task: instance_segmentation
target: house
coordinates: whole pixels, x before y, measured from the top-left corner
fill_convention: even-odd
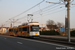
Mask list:
[[[58,29],[57,25],[46,25],[47,30],[53,30]]]
[[[10,27],[0,27],[0,34],[4,34],[8,32],[9,28]]]
[[[45,31],[47,29],[44,27],[39,27],[39,31]]]

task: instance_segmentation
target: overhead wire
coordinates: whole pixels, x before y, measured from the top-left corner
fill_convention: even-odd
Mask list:
[[[46,17],[52,14],[60,12],[63,10],[64,11],[66,9],[63,9],[52,13],[48,13]],[[39,18],[38,16],[36,19]],[[46,16],[44,15],[43,15],[44,17]],[[73,8],[75,7],[70,7]]]
[[[61,12],[62,10],[57,11],[56,12],[50,13],[46,15],[50,15],[50,14],[53,14],[57,12]],[[21,19],[25,18],[26,16],[22,17],[22,18],[19,18],[20,21]],[[40,10],[36,11],[36,12],[39,12]],[[46,9],[47,7],[44,8],[42,9]],[[23,13],[26,12],[24,11]],[[51,11],[49,10],[49,12]],[[35,12],[33,14],[35,14]],[[36,18],[37,19],[38,17]],[[15,17],[17,17],[15,16]],[[48,9],[47,9],[48,10]],[[64,10],[64,9],[63,10]],[[46,12],[45,12],[46,13]],[[21,15],[21,14],[20,14]],[[18,15],[17,15],[18,16]],[[45,17],[45,16],[44,16]]]
[[[62,9],[62,10],[59,10],[51,13],[48,13],[47,16],[51,15],[55,13],[61,12],[63,10],[63,11],[66,9]],[[33,19],[37,18],[36,19],[40,17],[36,17]],[[46,16],[45,14],[44,17]]]
[[[43,10],[49,7],[53,6],[54,5],[50,5],[42,9]],[[34,14],[40,11],[39,9],[38,11],[31,13]],[[26,16],[19,18],[19,20],[23,18],[28,17]]]
[[[54,6],[52,10],[52,8],[49,10],[43,13],[43,14],[47,14],[47,12],[50,13],[48,12],[52,12],[58,9],[60,9],[58,6],[58,4],[55,8]]]
[[[64,9],[51,13],[48,13],[51,14],[58,12],[61,12],[62,10],[66,10]],[[21,19],[26,17],[21,17],[23,18],[18,18]],[[37,12],[40,10],[36,11]],[[39,17],[34,17],[37,18]],[[57,7],[57,9],[58,9],[58,8]],[[53,8],[53,10],[54,10],[54,9]],[[48,15],[48,14],[47,14],[47,15]]]
[[[56,5],[52,5],[49,7],[50,6],[45,7],[45,10],[41,9],[43,13],[47,13],[46,12],[56,8],[57,6],[58,8],[58,5],[54,6]],[[39,9],[38,12],[40,11]],[[39,12],[38,15],[40,14]],[[36,12],[35,11],[35,13],[36,13]],[[33,14],[33,13],[32,12],[32,14]],[[35,15],[35,14],[34,13],[34,15]]]
[[[47,12],[47,10],[43,12],[45,13],[53,11],[59,9],[59,8],[58,4],[57,6],[50,9],[49,8]]]
[[[28,11],[32,9],[38,5],[44,2],[46,0],[44,0],[39,3],[30,8],[23,12],[11,18],[11,19],[19,16]]]
[[[44,0],[36,5],[38,5],[41,4]],[[29,11],[30,9],[36,6],[31,7],[30,9],[28,9]],[[23,12],[23,13],[26,12],[27,10]],[[44,9],[48,7],[43,8]],[[41,11],[39,10],[38,12]],[[21,15],[22,13],[20,14],[19,15]],[[51,6],[53,6],[52,4]],[[50,7],[50,6],[47,6]],[[18,16],[18,15],[17,15]],[[16,17],[16,16],[15,17]]]
[[[24,17],[17,19],[20,20],[26,17],[25,15]]]
[[[46,9],[49,9],[54,6],[54,4],[50,5],[44,8],[40,9],[46,11]],[[35,14],[37,12],[39,13],[40,10],[37,11],[32,13],[32,14]],[[50,8],[49,7],[50,7]]]
[[[9,19],[12,19],[21,15],[26,12],[27,12],[37,6],[45,1],[45,0],[42,1],[32,7],[21,13]],[[4,23],[7,21],[4,22],[2,23]],[[6,20],[8,21],[10,20]]]
[[[62,9],[62,10],[56,11],[52,13],[48,13],[47,15],[43,15],[43,17],[47,16],[46,17],[49,15],[51,15],[55,13],[56,13],[60,12],[65,9]],[[39,18],[38,16],[36,19]]]

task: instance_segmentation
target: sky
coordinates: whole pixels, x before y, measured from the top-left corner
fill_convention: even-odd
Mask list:
[[[32,18],[33,20],[34,21],[39,22],[40,25],[40,27],[42,23],[44,27],[49,19],[54,21],[55,23],[60,22],[64,24],[65,24],[65,17],[67,13],[65,12],[67,12],[66,9],[65,5],[55,4],[45,2],[47,1],[57,3],[61,2],[62,3],[64,2],[62,2],[58,0],[46,0],[40,4],[35,7],[31,9],[29,8],[31,8],[32,7],[42,1],[44,0],[0,0],[0,27],[3,23],[4,26],[10,26],[11,22],[13,19],[14,17],[14,21],[16,21],[14,24],[14,26],[16,26],[20,25],[25,22],[29,22],[27,21],[29,17],[30,18],[32,16],[27,16],[27,14],[33,14]],[[71,2],[70,17],[70,28],[75,28],[75,5],[71,5],[74,4],[75,4],[75,0],[72,2]],[[22,13],[23,12],[27,10],[29,11],[25,12],[26,13],[21,14]],[[18,13],[19,15],[20,13],[21,15],[17,16],[18,15]],[[20,19],[17,21],[15,20]],[[9,20],[10,19],[12,20]]]

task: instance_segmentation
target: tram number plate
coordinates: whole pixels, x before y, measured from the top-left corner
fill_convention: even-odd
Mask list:
[[[37,36],[37,33],[36,34]]]

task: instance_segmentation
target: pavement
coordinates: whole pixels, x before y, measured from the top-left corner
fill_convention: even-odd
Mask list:
[[[57,38],[60,39],[58,38],[64,39],[68,39],[68,37],[62,36],[58,36],[46,35],[40,35],[40,37],[44,37],[51,38]],[[70,37],[70,39],[74,39],[75,41],[75,37]]]
[[[66,46],[62,45],[55,44],[46,42],[34,40],[24,38],[16,37],[8,36],[0,35],[0,50],[62,50],[60,49],[65,50],[66,50],[70,49],[75,50],[75,48],[73,47]]]

